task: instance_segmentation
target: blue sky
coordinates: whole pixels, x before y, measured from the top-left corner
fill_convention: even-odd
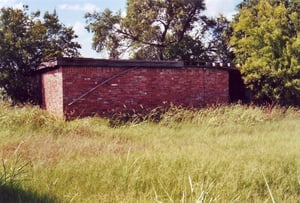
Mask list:
[[[30,10],[34,11],[39,10],[43,12],[48,11],[53,12],[55,9],[62,23],[68,26],[72,26],[79,38],[76,40],[81,44],[82,48],[80,51],[82,56],[89,57],[102,58],[107,56],[97,53],[91,48],[92,40],[92,34],[88,33],[85,29],[85,23],[84,14],[88,12],[98,11],[102,11],[106,8],[116,11],[125,11],[126,4],[126,0],[50,0],[46,1],[34,0],[0,0],[0,7],[6,6],[10,6],[18,8],[22,8],[22,5],[28,5]],[[207,15],[211,16],[215,16],[221,13],[230,18],[235,12],[235,6],[243,0],[206,0]]]

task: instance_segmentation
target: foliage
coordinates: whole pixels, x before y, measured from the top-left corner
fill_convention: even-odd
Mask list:
[[[81,46],[76,42],[72,41],[77,37],[74,33],[73,29],[60,23],[58,17],[55,12],[53,13],[46,12],[41,19],[39,11],[29,14],[28,13],[28,7],[24,5],[24,9],[2,8],[0,12],[0,88],[4,90],[7,96],[11,98],[15,102],[26,102],[31,101],[37,98],[38,93],[37,89],[38,81],[32,77],[31,78],[33,72],[42,61],[53,57],[68,56],[66,57],[76,56],[79,54],[77,50]]]
[[[49,194],[57,198],[53,202],[214,202],[266,202],[270,201],[297,202],[299,198],[299,132],[299,110],[293,108],[244,106],[239,105],[212,107],[205,109],[189,110],[178,107],[173,107],[168,111],[160,114],[161,122],[153,123],[151,115],[141,123],[132,122],[117,128],[110,128],[108,120],[99,118],[88,118],[66,122],[56,119],[46,112],[31,106],[13,107],[8,104],[0,103],[0,151],[1,159],[10,160],[17,148],[22,158],[22,163],[32,162],[31,171],[32,175],[29,180],[20,182],[20,186],[24,189],[15,191],[15,196],[30,189],[38,194]],[[49,196],[39,201],[32,198],[28,200],[21,195],[17,202],[51,202]]]
[[[1,159],[0,176],[0,202],[8,202],[12,203],[23,202],[35,202],[37,203],[42,202],[46,202],[51,203],[58,202],[52,197],[48,196],[44,194],[39,194],[33,190],[27,189],[22,188],[22,184],[26,181],[30,181],[32,177],[32,163],[29,161],[24,161],[19,152],[18,152],[21,146],[21,143],[15,150],[12,157],[8,157],[7,159]]]
[[[225,16],[221,15],[220,15],[215,19],[214,20],[214,24],[210,31],[212,32],[211,37],[210,47],[209,49],[211,53],[212,51],[211,55],[214,59],[215,61],[226,62],[232,62],[235,58],[234,54],[230,45],[230,40],[233,31],[229,21]]]
[[[161,60],[166,59],[197,60],[207,60],[208,56],[207,45],[204,39],[207,32],[215,22],[202,14],[205,9],[205,5],[203,0],[176,0],[172,1],[134,0],[127,0],[127,11],[125,17],[119,12],[115,14],[108,9],[103,12],[97,13],[89,13],[85,15],[88,23],[87,30],[94,33],[93,46],[98,52],[102,51],[106,48],[109,53],[111,58],[118,58],[121,53],[128,49],[132,52],[134,58],[143,59],[157,59]]]
[[[234,48],[234,52],[236,56],[236,62],[241,64],[241,71],[244,77],[244,82],[252,92],[254,101],[263,102],[269,102],[287,105],[300,105],[300,56],[299,52],[300,48],[300,21],[299,12],[300,2],[296,0],[290,1],[285,0],[279,1],[270,0],[264,1],[248,0],[239,5],[238,9],[239,13],[235,17],[233,24],[233,36],[230,42]]]

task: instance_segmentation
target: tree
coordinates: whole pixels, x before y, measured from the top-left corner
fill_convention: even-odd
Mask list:
[[[162,60],[165,59],[189,59],[200,55],[204,55],[205,51],[204,34],[208,29],[208,27],[211,21],[201,13],[205,10],[204,0],[127,0],[127,11],[126,16],[122,16],[121,12],[115,13],[107,9],[103,12],[87,13],[86,17],[88,25],[87,30],[94,33],[93,44],[94,49],[100,52],[106,49],[109,53],[111,58],[116,58],[127,49],[132,52],[135,58],[154,59]],[[194,46],[189,50],[185,49],[178,49],[178,47],[186,47],[191,45],[197,45],[197,48]],[[205,58],[205,56],[199,58]]]
[[[232,24],[233,28],[233,35],[231,41],[236,57],[235,61],[241,65],[240,69],[246,85],[252,92],[254,100],[260,102],[273,102],[286,105],[300,105],[300,20],[299,12],[300,2],[297,0],[269,0],[263,1],[251,0],[245,1],[238,7],[238,14],[236,15]]]
[[[67,27],[60,23],[58,17],[55,12],[52,14],[46,12],[41,20],[39,11],[29,14],[28,13],[28,6],[24,6],[24,9],[2,8],[0,12],[0,87],[5,93],[9,97],[15,102],[26,102],[35,100],[37,97],[37,82],[31,77],[32,73],[42,61],[54,57],[66,56],[69,57],[79,55],[78,50],[81,46],[76,42],[72,41],[77,37],[72,28]]]
[[[208,49],[210,52],[210,54],[215,61],[226,62],[231,62],[233,61],[235,57],[231,46],[230,45],[230,40],[233,31],[229,21],[225,16],[221,15],[214,19],[214,24],[211,29],[211,35]]]

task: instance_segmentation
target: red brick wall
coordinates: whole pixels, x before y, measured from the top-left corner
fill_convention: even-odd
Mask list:
[[[43,73],[41,76],[42,82],[43,103],[43,108],[44,108],[51,112],[59,117],[64,117],[63,110],[63,91],[62,86],[63,88],[62,72],[62,68]]]
[[[228,72],[224,70],[196,68],[166,68],[162,69],[158,68],[138,68],[128,70],[128,68],[94,68],[88,67],[77,68],[67,67],[63,68],[64,110],[69,116],[86,116],[95,114],[102,115],[109,115],[126,110],[131,110],[152,109],[159,106],[166,106],[171,104],[180,105],[187,107],[200,107],[208,104],[223,103],[228,103],[229,99],[228,80]],[[123,74],[98,87],[102,82],[122,72]],[[93,88],[97,88],[88,94],[84,95]],[[82,95],[82,99],[77,99]]]
[[[128,110],[133,111],[149,110],[161,106],[167,106],[171,104],[187,107],[198,107],[215,104],[227,104],[229,101],[229,72],[224,68],[215,68],[185,67],[182,63],[172,62],[147,62],[125,61],[118,61],[87,59],[69,59],[63,58],[63,59],[43,64],[41,70],[43,89],[43,102],[46,109],[61,117],[70,118],[88,116],[92,115],[109,116],[119,112]]]

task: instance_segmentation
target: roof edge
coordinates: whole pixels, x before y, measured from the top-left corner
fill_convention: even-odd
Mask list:
[[[116,60],[106,59],[84,58],[72,58],[63,57],[59,58],[55,58],[48,61],[42,63],[39,67],[40,68],[45,67],[66,66],[95,67],[183,67],[184,63],[181,61],[158,61],[136,60]]]
[[[233,67],[229,64],[217,63],[205,63],[187,64],[182,61],[167,61],[133,60],[116,60],[106,59],[84,58],[60,57],[58,58],[54,58],[44,62],[39,65],[36,72],[41,73],[45,72],[62,67],[119,67],[152,68],[185,68],[183,67],[190,68],[196,67],[203,68],[210,68],[225,69],[229,69]]]

